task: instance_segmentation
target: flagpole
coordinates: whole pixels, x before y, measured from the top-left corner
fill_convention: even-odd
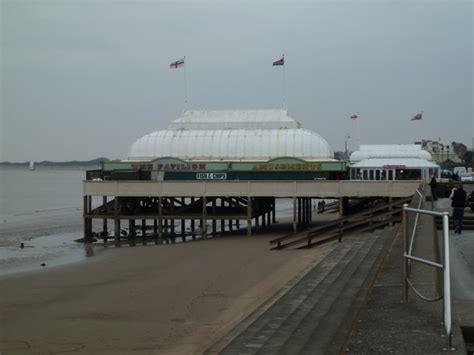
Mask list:
[[[360,150],[361,141],[360,124],[360,117],[359,112],[357,112],[357,116],[358,116],[356,120],[357,120],[357,133],[358,149]]]
[[[186,57],[185,55],[183,59],[184,61],[183,71],[184,75],[184,109],[186,109],[187,105],[187,87],[186,70]]]
[[[422,139],[423,141],[422,136],[422,126],[421,128],[422,119],[420,119],[419,131],[420,141],[421,146],[423,146]],[[421,114],[423,114],[423,111],[421,111]]]
[[[285,96],[285,62],[283,65],[283,109],[286,109]],[[284,58],[284,53],[282,56],[283,60]]]
[[[423,120],[420,120],[419,125],[418,132],[419,130],[418,134],[420,139],[419,138],[420,142],[420,145],[422,145],[422,141],[421,132],[422,131],[421,128],[421,121]]]

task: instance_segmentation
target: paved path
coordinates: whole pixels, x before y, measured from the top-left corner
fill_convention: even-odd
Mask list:
[[[442,302],[427,302],[420,299],[410,290],[408,303],[403,302],[402,263],[403,242],[400,232],[397,238],[390,239],[391,244],[382,262],[374,262],[375,253],[368,252],[376,243],[364,247],[356,237],[350,248],[348,239],[305,276],[282,297],[266,310],[234,330],[234,336],[230,335],[225,345],[217,344],[207,353],[220,352],[226,354],[302,354],[337,353],[341,350],[351,353],[416,354],[446,354],[443,349],[446,345],[442,320],[443,309]],[[451,235],[451,245],[453,284],[453,345],[456,349],[449,354],[466,354],[459,325],[473,325],[474,310],[473,305],[474,287],[472,283],[474,254],[474,233],[470,231],[459,235]],[[436,260],[438,244],[436,238],[437,233],[431,216],[422,215],[420,219],[414,255],[431,260]],[[437,297],[439,272],[423,264],[412,262],[412,283],[427,297]],[[449,201],[441,198],[435,207],[441,210],[449,210]],[[372,272],[367,272],[369,265],[359,262],[365,258],[362,251],[371,257]],[[372,274],[376,270],[378,275],[372,282],[368,282]],[[422,209],[431,209],[431,202],[425,202]],[[357,271],[362,264],[365,272]],[[354,256],[348,257],[351,249]],[[354,276],[359,282],[355,284]]]
[[[208,353],[233,354],[334,354],[339,352],[355,315],[366,294],[382,253],[391,240],[392,230],[388,228],[383,231],[378,231],[345,238],[342,243],[338,243],[330,254],[310,271],[294,286],[263,313],[258,310],[245,321],[233,330],[234,336],[228,336],[234,339],[223,346],[219,344],[209,349]],[[285,253],[285,251],[276,251],[276,253]]]
[[[474,327],[474,230],[465,230],[459,235],[450,230],[450,253],[452,262],[451,267],[452,291],[454,314],[456,321],[462,326],[469,326]],[[448,199],[439,199],[435,204],[435,209],[439,211],[447,211],[452,215],[452,209],[450,206],[451,201]],[[465,190],[469,193],[474,189],[474,185],[465,185]],[[470,209],[465,209],[465,216],[474,216]],[[438,238],[442,237],[441,231]]]
[[[470,230],[465,230],[459,235],[450,230],[450,250],[452,262],[452,285],[453,297],[469,300],[474,300],[474,231]],[[444,198],[435,202],[435,210],[440,211],[448,211],[452,216],[452,209],[450,206],[451,200]],[[472,216],[473,214],[469,209],[465,209],[465,216]],[[440,238],[442,237],[442,233],[440,232]]]

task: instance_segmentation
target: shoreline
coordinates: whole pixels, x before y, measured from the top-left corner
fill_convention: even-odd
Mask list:
[[[100,240],[87,247],[82,243],[74,242],[83,237],[83,221],[80,207],[70,207],[68,208],[50,208],[37,211],[4,215],[9,218],[0,223],[0,276],[35,271],[43,272],[51,267],[62,266],[88,260],[91,256],[95,256],[115,247],[111,241],[105,246]],[[289,221],[292,210],[283,199],[277,206],[277,212],[280,216],[280,222]],[[235,230],[231,233],[226,230],[226,236],[234,234],[243,233],[244,229],[239,231]],[[98,222],[94,224],[96,229],[100,230],[102,226]],[[129,247],[128,242],[123,242],[119,247]],[[181,236],[176,236],[176,242],[180,244]],[[20,248],[21,243],[25,243],[25,249]],[[44,262],[48,266],[45,268],[41,267]],[[141,240],[137,239],[136,243],[141,245]],[[148,244],[153,244],[153,240],[148,240]],[[217,237],[221,237],[219,231]]]
[[[166,353],[170,354],[199,352],[212,345],[255,309],[284,288],[287,283],[321,260],[332,247],[330,243],[322,248],[297,251],[270,251],[268,241],[287,232],[288,224],[278,223],[268,232],[256,234],[250,238],[236,234],[185,243],[112,248],[98,257],[82,262],[51,268],[46,272],[24,272],[0,277],[0,322],[3,330],[0,335],[0,349],[13,354],[22,353],[22,344],[28,344],[32,352],[69,351],[80,354],[134,353],[139,354]],[[107,341],[102,339],[107,333]]]
[[[41,264],[45,263],[47,266],[62,265],[87,259],[88,254],[81,245],[75,242],[82,234],[82,218],[76,209],[53,209],[40,213],[11,215],[9,219],[0,224],[0,275],[19,273],[36,270],[43,271]],[[20,248],[21,242],[26,247]]]

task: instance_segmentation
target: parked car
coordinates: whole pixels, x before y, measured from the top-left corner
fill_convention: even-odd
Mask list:
[[[452,171],[444,169],[442,170],[441,171],[441,178],[447,178],[451,179],[453,176],[453,175]]]
[[[467,206],[465,206],[470,208],[473,213],[474,211],[474,191],[472,191],[469,196],[467,200]]]
[[[465,174],[467,172],[466,167],[462,166],[458,167],[454,167],[453,172],[455,174],[457,173],[458,175]]]
[[[472,174],[466,173],[463,173],[459,174],[459,180],[462,182],[474,182],[474,176]]]

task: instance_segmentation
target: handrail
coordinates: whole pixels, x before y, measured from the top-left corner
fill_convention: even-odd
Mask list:
[[[421,294],[414,286],[410,279],[410,273],[409,262],[412,261],[420,262],[430,266],[443,269],[443,294],[442,296],[444,304],[444,322],[446,335],[447,347],[448,351],[453,350],[452,345],[452,328],[451,305],[450,265],[449,240],[449,217],[448,212],[437,212],[426,210],[412,208],[408,208],[408,204],[403,204],[404,245],[404,252],[403,256],[405,260],[404,265],[404,294],[405,302],[408,302],[408,287],[411,287],[418,296],[427,301],[435,301],[441,299],[441,297],[434,299],[429,299]],[[413,240],[408,240],[409,229],[407,216],[409,212],[419,214],[435,216],[442,216],[443,228],[444,259],[442,264],[441,264],[412,255],[414,234],[412,236]],[[417,227],[415,223],[414,229]]]
[[[311,233],[319,231],[334,226],[338,225],[342,222],[350,221],[360,217],[362,218],[377,212],[396,207],[396,206],[401,205],[406,202],[412,199],[412,196],[407,198],[401,198],[398,200],[379,206],[374,207],[370,209],[355,213],[335,220],[320,226],[304,231],[294,234],[290,234],[274,239],[270,241],[270,245],[280,243],[286,240],[295,238],[299,238],[300,236],[311,237]]]
[[[412,254],[413,247],[415,235],[417,227],[419,217],[419,213],[416,213],[416,215],[413,229],[411,237],[410,245],[409,249],[409,253]],[[416,208],[420,209],[423,201],[423,194],[419,191],[419,187],[415,190],[419,197],[418,207]],[[423,182],[422,189],[423,193],[425,191],[426,183],[427,182]]]
[[[336,238],[339,239],[343,236],[356,230],[354,229],[361,225],[366,225],[369,227],[363,230],[376,228],[378,226],[385,224],[396,222],[400,222],[401,217],[395,217],[392,215],[402,213],[402,207],[397,207],[391,210],[371,216],[367,216],[362,219],[353,221],[348,224],[338,225],[334,225],[332,229],[328,228],[319,230],[317,232],[313,231],[311,234],[296,236],[290,241],[284,244],[278,243],[277,246],[272,248],[272,250],[282,249],[306,242],[306,246],[315,245],[312,240],[318,237],[317,244],[319,244],[323,241],[328,241]],[[357,229],[358,233],[362,231],[361,229]],[[383,218],[385,219],[381,221],[377,219]]]

